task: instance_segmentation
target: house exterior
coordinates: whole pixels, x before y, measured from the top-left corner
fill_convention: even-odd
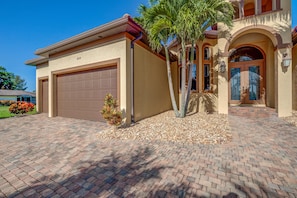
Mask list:
[[[8,90],[0,89],[0,100],[5,100],[20,101],[24,101],[29,102],[35,104],[36,104],[36,94],[34,93],[21,90]]]
[[[280,117],[290,116],[292,113],[292,64],[291,60],[287,65],[284,65],[286,59],[292,59],[291,14],[291,1],[271,0],[246,0],[242,1],[232,1],[236,11],[234,22],[234,26],[230,31],[220,23],[218,27],[219,32],[217,48],[218,47],[217,53],[220,52],[220,62],[224,61],[227,66],[227,72],[219,72],[218,77],[218,110],[221,113],[227,113],[228,109],[228,104],[238,104],[240,100],[244,104],[258,104],[267,106],[275,109]],[[245,53],[249,55],[245,58]],[[241,83],[237,82],[239,78]]]
[[[170,109],[171,105],[169,94],[165,59],[163,55],[152,52],[149,47],[145,32],[129,15],[125,15],[121,18],[47,47],[38,50],[34,53],[40,57],[27,61],[26,64],[36,66],[37,100],[37,111],[48,113],[49,117],[60,116],[103,121],[99,112],[103,105],[104,96],[108,93],[112,93],[118,100],[126,123],[137,121]],[[280,117],[291,116],[293,107],[297,110],[297,65],[296,56],[292,57],[292,54],[296,54],[296,33],[292,34],[291,19],[291,1],[271,0],[230,0],[235,9],[233,27],[229,28],[220,23],[205,33],[205,40],[196,42],[195,58],[193,72],[191,99],[189,105],[189,111],[199,112],[203,111],[227,114],[229,106],[242,105],[264,106],[275,108]],[[174,88],[177,102],[180,96],[179,90],[180,84],[180,62],[172,56],[171,65]],[[173,44],[170,49],[173,55],[179,56],[180,46]],[[293,36],[294,48],[292,41]]]
[[[111,93],[114,97],[118,99],[120,109],[122,110],[124,119],[126,123],[139,120],[159,113],[171,109],[171,104],[169,94],[165,59],[162,55],[152,52],[148,45],[147,39],[143,29],[133,21],[129,15],[125,15],[121,18],[42,49],[37,50],[35,54],[41,57],[26,62],[26,64],[36,66],[37,102],[37,111],[48,113],[49,117],[60,116],[98,121],[103,121],[100,112],[104,103],[103,101],[106,94]]]
[[[210,112],[215,111],[220,113],[227,114],[229,106],[242,105],[264,106],[275,108],[280,117],[290,116],[292,112],[293,97],[295,106],[296,106],[296,83],[293,91],[292,81],[293,77],[292,74],[294,62],[296,66],[296,56],[292,64],[291,5],[291,1],[269,0],[230,0],[235,10],[233,23],[233,27],[229,28],[220,23],[213,27],[214,37],[207,37],[202,41],[196,41],[196,57],[194,69],[192,76],[195,80],[192,84],[192,97],[189,108],[190,111],[206,111]],[[173,46],[172,49],[178,56],[180,46]],[[296,54],[296,47],[293,47],[293,54]],[[296,76],[294,76],[294,82],[296,82]]]

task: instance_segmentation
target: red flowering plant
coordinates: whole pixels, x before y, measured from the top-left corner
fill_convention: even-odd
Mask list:
[[[25,102],[21,101],[23,102],[18,102],[10,105],[9,109],[10,113],[17,114],[22,114],[33,111],[34,109],[34,104],[26,102]]]
[[[104,104],[103,108],[100,112],[105,120],[111,125],[118,126],[120,126],[122,122],[122,112],[118,110],[118,105],[116,99],[114,99],[112,95],[110,93],[108,94],[107,94],[104,100]]]

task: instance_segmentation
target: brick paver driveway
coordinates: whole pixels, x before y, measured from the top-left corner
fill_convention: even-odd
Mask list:
[[[114,141],[99,140],[95,135],[106,126],[100,123],[64,118],[47,118],[44,114],[0,120],[0,197],[224,197],[297,197],[297,128],[277,118],[275,114],[266,109],[254,113],[250,110],[241,114],[236,109],[232,109],[229,119],[233,135],[233,142],[223,145],[190,145],[160,142]]]

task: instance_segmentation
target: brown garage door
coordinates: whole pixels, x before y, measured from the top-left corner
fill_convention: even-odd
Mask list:
[[[67,74],[61,75],[57,75],[57,115],[59,116],[66,117],[89,120],[98,121],[104,121],[100,113],[100,109],[101,110],[104,103],[104,98],[107,93],[111,93],[115,97],[117,98],[117,69],[115,65],[114,67],[110,67]]]
[[[42,91],[41,95],[42,99],[41,97],[41,112],[46,113],[48,113],[48,80],[42,80],[41,83],[42,84],[41,89],[41,93]]]

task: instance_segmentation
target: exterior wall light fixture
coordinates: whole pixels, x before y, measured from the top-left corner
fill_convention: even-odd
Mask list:
[[[289,67],[291,63],[291,59],[292,60],[289,56],[288,53],[283,53],[282,66],[285,67]]]
[[[225,61],[221,61],[220,64],[220,72],[222,73],[226,72],[226,65]]]

